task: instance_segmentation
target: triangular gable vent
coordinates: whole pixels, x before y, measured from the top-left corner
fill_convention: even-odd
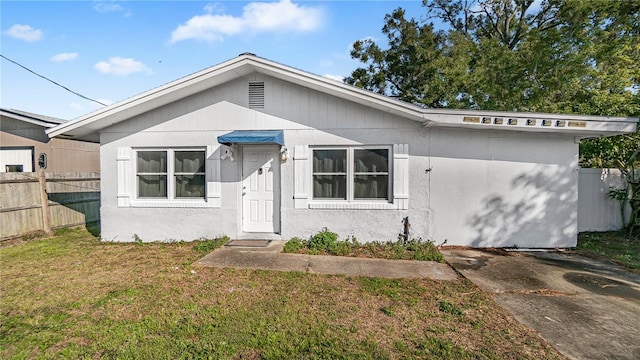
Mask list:
[[[264,93],[264,82],[249,82],[249,109],[264,109],[265,100]]]

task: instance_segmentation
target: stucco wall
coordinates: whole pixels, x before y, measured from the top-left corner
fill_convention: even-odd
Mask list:
[[[543,134],[508,134],[435,130],[431,133],[431,207],[433,211],[433,238],[439,242],[446,240],[449,245],[467,245],[477,247],[497,246],[502,247],[571,247],[576,245],[577,223],[577,186],[578,178],[577,165],[578,145],[569,137],[556,137]]]
[[[179,147],[217,145],[216,137],[232,130],[255,129],[284,129],[286,145],[291,153],[295,145],[380,145],[409,144],[409,205],[407,210],[335,210],[294,208],[294,165],[292,159],[281,164],[281,235],[284,240],[294,236],[307,237],[326,227],[343,237],[354,236],[360,241],[395,240],[402,229],[401,219],[409,215],[413,236],[453,244],[480,246],[522,246],[546,247],[575,245],[575,223],[577,180],[574,171],[578,149],[572,138],[512,133],[424,128],[420,122],[405,119],[280,81],[256,75],[229,83],[155,110],[101,131],[102,205],[102,235],[105,240],[131,241],[135,235],[146,241],[161,240],[186,240],[223,235],[241,236],[240,158],[235,162],[221,161],[221,208],[153,208],[117,207],[117,173],[116,156],[118,147]],[[264,80],[266,105],[263,111],[247,110],[247,84],[248,80]]]

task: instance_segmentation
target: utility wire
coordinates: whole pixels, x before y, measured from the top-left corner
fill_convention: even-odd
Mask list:
[[[0,53],[0,57],[1,57],[36,75],[62,88],[67,91],[87,100],[97,103],[104,106],[108,105],[98,101],[90,98],[72,90],[36,72],[28,68],[13,60],[12,60],[1,54]]]

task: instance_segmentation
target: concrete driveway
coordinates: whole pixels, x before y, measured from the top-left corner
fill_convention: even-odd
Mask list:
[[[627,271],[611,263],[592,260],[577,255],[559,252],[495,252],[472,250],[457,250],[449,249],[443,251],[446,259],[457,271],[483,289],[495,293],[495,300],[509,311],[522,323],[534,329],[547,341],[568,357],[576,359],[640,359],[640,274]]]

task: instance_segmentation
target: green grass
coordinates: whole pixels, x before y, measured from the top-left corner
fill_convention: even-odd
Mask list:
[[[286,242],[284,246],[283,252],[288,253],[304,253],[314,255],[327,255],[376,258],[400,260],[412,260],[444,262],[444,257],[439,251],[433,242],[417,239],[413,239],[408,241],[384,242],[375,241],[377,242],[360,243],[354,238],[347,240],[338,240],[338,235],[325,228],[307,240],[302,239],[295,237]]]
[[[65,359],[69,358],[166,359],[210,358],[215,359],[389,359],[432,358],[445,359],[562,358],[557,352],[495,304],[491,297],[466,280],[438,281],[423,279],[388,279],[317,275],[297,272],[278,272],[208,268],[191,266],[212,244],[208,241],[137,244],[102,243],[84,230],[61,231],[49,238],[39,238],[0,249],[0,302],[0,359]]]
[[[614,232],[587,232],[579,234],[578,241],[577,252],[582,255],[594,258],[609,260],[631,269],[640,270],[640,238],[630,237],[626,231],[616,231]]]

